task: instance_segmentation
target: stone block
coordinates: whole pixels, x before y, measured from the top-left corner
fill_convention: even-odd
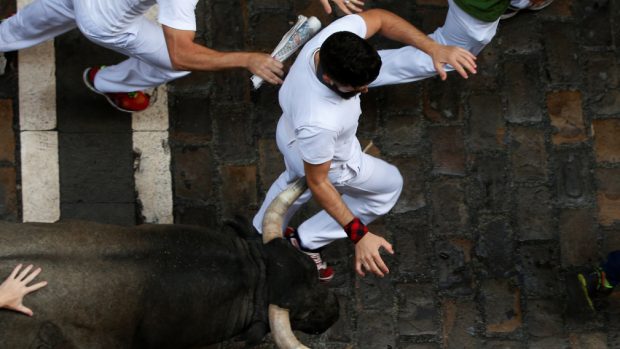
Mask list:
[[[61,205],[61,220],[83,220],[109,224],[115,224],[119,225],[132,226],[136,224],[136,206],[134,202],[124,203],[106,203],[84,202],[63,202]]]
[[[547,154],[545,146],[544,131],[532,128],[515,126],[511,130],[510,135],[512,152],[511,157],[514,179],[517,181],[546,181],[547,177]]]
[[[0,167],[0,220],[17,221],[18,215],[18,206],[16,174],[15,168],[11,167]]]
[[[451,179],[438,181],[431,183],[431,194],[432,214],[433,230],[437,233],[446,236],[463,234],[467,229],[467,225],[469,218],[467,207],[465,203],[464,191],[462,183],[458,180]]]
[[[516,204],[517,204],[516,212],[518,231],[518,237],[520,241],[543,240],[549,240],[555,237],[552,227],[553,218],[551,195],[548,188],[541,186],[535,187],[522,187],[517,190]]]
[[[473,286],[471,264],[473,242],[466,239],[453,238],[449,240],[440,240],[435,243],[435,254],[433,264],[437,269],[438,286],[440,290],[449,292],[456,295],[469,295],[473,293]]]
[[[503,155],[478,156],[473,159],[473,165],[471,169],[471,176],[475,179],[471,183],[471,187],[469,191],[468,202],[470,207],[491,212],[502,212],[510,209],[511,203],[510,183],[508,174],[506,168],[508,165],[507,157]]]
[[[577,57],[574,53],[579,51],[578,41],[572,23],[548,22],[545,25],[545,34],[543,38],[546,56],[548,62],[554,62],[554,64],[550,64],[547,69],[552,83],[570,83],[575,84],[581,82],[581,66],[578,61]]]
[[[542,99],[542,93],[540,85],[539,61],[531,59],[524,60],[522,59],[518,61],[509,61],[505,63],[504,70],[505,77],[504,90],[506,94],[507,100],[506,120],[513,123],[540,122],[543,116]]]
[[[552,141],[555,145],[577,143],[588,140],[587,130],[585,128],[582,107],[582,97],[580,91],[558,91],[547,94],[547,109],[554,129],[552,137]]]
[[[553,169],[556,179],[555,185],[557,201],[562,206],[584,205],[592,200],[594,196],[592,182],[592,174],[590,169],[592,165],[590,158],[590,149],[585,149],[581,150],[575,149],[566,149],[557,151],[554,155],[554,162]]]
[[[451,76],[449,81],[442,81],[439,79],[432,79],[424,82],[423,99],[423,113],[426,119],[434,123],[443,124],[462,120],[462,111],[461,94],[464,88],[465,80],[455,76]]]
[[[499,41],[495,38],[494,41],[480,52],[477,57],[477,74],[470,75],[468,79],[465,82],[465,86],[469,89],[474,91],[489,90],[494,91],[498,89],[498,77],[501,77],[499,60],[503,52],[502,48],[495,44],[493,44]]]
[[[543,49],[541,39],[545,31],[540,29],[544,25],[537,16],[519,16],[519,19],[515,21],[505,21],[501,23],[500,28],[492,42],[502,49],[504,53],[515,55],[535,54],[539,52]]]
[[[565,209],[561,211],[559,218],[560,241],[562,260],[562,266],[580,266],[595,262],[597,257],[597,248],[596,243],[598,236],[595,226],[595,216],[591,209],[585,208],[577,209]]]
[[[208,98],[200,96],[178,94],[170,97],[170,139],[174,144],[185,145],[203,145],[211,141],[213,135],[212,128],[212,110]]]
[[[170,169],[171,161],[171,156],[167,131],[159,132],[133,132],[133,139],[134,165],[134,178],[135,190],[140,207],[140,215],[145,223],[162,224],[173,224],[173,208],[172,177]]]
[[[607,229],[603,231],[604,239],[602,244],[603,250],[603,254],[605,255],[611,252],[616,250],[620,250],[620,229]]]
[[[426,206],[425,189],[425,174],[426,166],[421,158],[415,156],[413,157],[401,157],[392,159],[391,163],[398,168],[403,178],[403,190],[398,201],[392,211],[394,213],[403,213],[418,210]]]
[[[263,12],[251,17],[250,21],[252,28],[255,28],[252,34],[252,49],[257,51],[270,52],[277,46],[283,36],[290,28],[296,20],[296,18],[290,18],[284,13]]]
[[[236,162],[247,162],[256,160],[256,146],[253,134],[253,122],[251,114],[251,106],[247,104],[226,104],[224,105],[219,105],[214,111],[216,139],[216,145],[215,150],[220,159],[225,163]]]
[[[557,348],[566,349],[570,348],[567,339],[563,337],[560,336],[556,337],[552,337],[540,339],[533,339],[529,341],[529,349],[542,349]]]
[[[424,140],[425,132],[423,123],[420,116],[404,115],[393,115],[387,117],[383,135],[380,136],[379,143],[384,153],[388,155],[399,156],[424,153]]]
[[[60,133],[59,138],[60,189],[62,203],[135,203],[134,186],[134,162],[132,150],[132,133]]]
[[[411,273],[418,277],[429,277],[432,275],[431,268],[433,257],[433,247],[431,241],[431,232],[426,222],[426,216],[415,219],[410,218],[411,214],[406,213],[399,215],[395,215],[390,218],[388,226],[394,241],[395,258],[398,262],[398,270],[401,274],[406,273]]]
[[[479,230],[478,240],[475,248],[475,252],[477,260],[485,265],[486,273],[495,278],[500,278],[507,277],[514,272],[515,263],[515,248],[513,240],[513,234],[510,228],[510,223],[503,217],[496,217],[487,222],[482,223],[478,230]]]
[[[222,179],[222,185],[220,193],[220,198],[226,198],[222,202],[222,216],[227,217],[232,217],[236,215],[240,215],[248,217],[252,217],[257,210],[257,173],[256,166],[252,165],[230,165],[220,167]]]
[[[604,349],[608,348],[607,343],[607,334],[602,332],[596,332],[592,333],[570,333],[569,338],[570,347],[576,349]]]
[[[460,176],[465,176],[465,159],[463,135],[460,127],[450,126],[446,127],[437,127],[429,129],[429,136],[432,146],[433,174],[440,174]]]
[[[248,28],[246,10],[240,1],[211,1],[212,7],[210,12],[207,16],[207,26],[210,26],[210,32],[212,39],[212,48],[222,51],[236,51],[244,49],[245,35]]]
[[[606,116],[610,116],[617,117],[620,113],[620,89],[609,89],[590,104],[590,108],[593,114],[605,117]]]
[[[574,0],[567,0],[563,1],[554,2],[544,10],[546,14],[551,17],[567,19],[573,17],[573,13],[572,9]]]
[[[620,137],[617,136],[620,134],[620,119],[602,119],[602,120],[593,120],[593,126],[595,137],[594,136],[595,141],[594,148],[596,156],[596,161],[600,163],[603,162],[616,163],[620,162]]]
[[[60,217],[60,207],[61,193],[59,176],[59,144],[57,131],[24,131],[20,133],[21,171],[21,190],[22,218],[24,222],[56,222]],[[72,169],[78,170],[84,163],[76,163]]]
[[[494,149],[502,149],[505,145],[505,138],[506,126],[503,117],[503,113],[501,99],[496,94],[478,94],[470,97],[469,102],[470,109],[469,132],[469,136],[468,143],[473,151],[480,151]]]
[[[130,114],[119,111],[112,107],[104,97],[85,88],[82,82],[82,74],[84,67],[103,65],[113,65],[127,58],[113,51],[94,44],[88,40],[78,31],[74,30],[55,39],[56,71],[51,76],[63,77],[56,79],[55,94],[54,102],[48,108],[56,107],[53,114],[48,111],[48,115],[57,115],[57,125],[59,133],[130,133],[132,119]],[[42,99],[38,99],[37,104],[44,104]],[[36,96],[42,96],[37,92],[31,91]],[[20,109],[20,113],[27,112]]]
[[[519,342],[515,341],[499,340],[491,340],[486,342],[485,348],[488,349],[524,349],[528,348],[526,344],[524,343]]]
[[[215,195],[214,170],[215,165],[212,152],[210,148],[202,147],[187,147],[174,149],[172,158],[174,173],[173,179],[174,187],[175,201],[179,199],[204,202],[209,202],[213,201]]]
[[[616,59],[615,55],[612,53],[597,52],[585,55],[584,72],[584,82],[586,87],[587,95],[593,95],[598,97],[601,94],[605,94],[608,88],[618,88],[620,81],[620,71],[615,63]]]
[[[392,85],[383,87],[384,98],[379,106],[383,115],[419,115],[422,107],[420,102],[422,98],[421,84],[405,84],[401,85]],[[392,117],[385,119],[389,122]]]
[[[375,312],[365,312],[361,313],[358,319],[358,343],[353,347],[363,349],[390,348],[395,348],[395,330],[391,314],[383,310]]]
[[[212,228],[220,225],[217,207],[215,205],[199,206],[190,206],[181,204],[174,207],[174,222],[177,224],[184,224],[201,226],[209,228]]]
[[[561,283],[560,279],[561,273],[560,248],[554,241],[553,243],[540,245],[524,245],[520,247],[521,273],[523,280],[523,293],[529,298],[551,298],[559,296],[560,291],[557,286]]]
[[[556,300],[532,300],[527,303],[527,307],[524,318],[528,331],[531,336],[541,338],[557,336],[562,335],[564,328],[562,316],[562,305],[560,301]],[[538,348],[560,348],[558,347],[550,346],[544,347],[542,346]],[[539,339],[533,338],[534,342]]]
[[[588,47],[607,48],[613,46],[612,29],[612,22],[609,8],[610,6],[607,2],[599,1],[600,2],[592,1],[582,8],[580,12],[582,22],[578,27],[580,30],[580,37],[582,40],[582,45]]]
[[[246,70],[237,69],[235,70],[230,70],[214,72],[209,72],[208,78],[212,81],[211,89],[212,93],[211,95],[212,105],[219,104],[229,104],[250,103],[250,98],[251,84]],[[188,83],[190,88],[194,85],[204,84],[206,82],[198,81],[184,81]],[[212,115],[218,115],[215,111]]]
[[[482,301],[484,305],[484,309],[486,321],[486,331],[487,335],[495,335],[500,334],[513,333],[521,328],[522,322],[522,314],[520,300],[520,291],[508,280],[488,280],[483,282],[481,290],[482,292]]]
[[[13,104],[13,99],[0,99],[0,162],[15,163],[15,152],[16,150],[15,145],[16,139],[13,127],[14,123]]]
[[[398,333],[402,336],[434,336],[438,334],[438,330],[437,326],[439,318],[439,309],[435,306],[433,285],[427,284],[402,284],[396,286],[398,301],[398,312],[397,319]]]
[[[286,0],[259,0],[257,1],[255,0],[250,2],[253,11],[272,10],[276,10],[287,9],[290,5],[290,1]]]
[[[477,330],[475,326],[480,320],[480,316],[475,303],[468,300],[460,300],[444,299],[442,302],[442,313],[443,317],[442,328],[443,339],[442,337],[443,347],[448,349],[465,348],[481,348],[481,340],[476,336]]]
[[[374,311],[384,311],[387,309],[391,308],[394,302],[395,292],[392,282],[392,277],[390,273],[385,278],[374,277],[356,278],[355,283],[356,295],[358,303],[358,309],[363,312]]]
[[[260,187],[261,191],[265,192],[269,189],[271,185],[285,169],[284,161],[282,155],[279,151],[275,140],[262,138],[258,140],[259,150],[259,165]]]
[[[605,226],[609,226],[620,222],[620,169],[612,169],[596,169],[596,175],[598,187],[597,197],[598,207],[598,219],[600,223]]]

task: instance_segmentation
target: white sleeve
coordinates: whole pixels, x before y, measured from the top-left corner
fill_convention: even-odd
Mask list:
[[[195,8],[198,0],[158,0],[159,10],[158,21],[163,25],[176,29],[183,30],[196,31],[196,25]]]
[[[378,51],[382,61],[382,65],[378,77],[368,87],[374,87],[386,85],[406,83],[424,79],[437,75],[437,72],[434,67],[431,57],[422,51],[411,46],[407,46],[399,49],[381,50]],[[452,67],[446,65],[446,71],[452,70]]]
[[[366,24],[364,20],[361,16],[357,15],[347,15],[333,22],[318,33],[312,40],[319,48],[322,44],[328,37],[337,32],[346,31],[351,32],[361,37],[361,38],[365,38],[367,32],[367,28]]]
[[[335,152],[335,145],[337,137],[337,132],[318,127],[308,126],[304,126],[295,130],[298,147],[302,159],[306,162],[314,165],[318,165],[333,160]]]

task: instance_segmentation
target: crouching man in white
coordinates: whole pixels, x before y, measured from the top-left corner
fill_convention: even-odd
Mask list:
[[[369,232],[365,225],[385,214],[394,206],[401,192],[403,180],[396,167],[362,152],[356,133],[360,114],[360,93],[367,92],[368,87],[414,81],[439,74],[442,79],[446,78],[446,68],[455,69],[465,78],[476,71],[475,56],[494,35],[498,22],[483,22],[472,17],[451,2],[445,26],[428,37],[405,20],[388,11],[373,10],[341,18],[317,34],[301,51],[284,82],[279,94],[279,100],[283,113],[278,123],[276,135],[277,144],[284,157],[286,169],[269,189],[261,208],[253,220],[254,227],[260,232],[264,213],[271,201],[294,180],[305,175],[309,188],[291,207],[284,221],[285,234],[293,244],[312,257],[316,263],[321,281],[329,281],[335,273],[321,260],[320,249],[334,240],[349,237],[355,244],[355,270],[363,277],[367,271],[383,277],[389,271],[379,253],[381,247],[393,254],[392,246],[383,238]],[[304,222],[296,229],[286,227],[290,218],[299,207],[309,200],[312,195],[324,210]],[[409,46],[400,49],[377,51],[365,41],[376,33]]]

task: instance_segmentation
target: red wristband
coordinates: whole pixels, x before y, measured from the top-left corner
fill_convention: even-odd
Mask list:
[[[359,218],[356,217],[343,228],[350,240],[355,243],[359,242],[368,231],[367,226],[362,223]]]

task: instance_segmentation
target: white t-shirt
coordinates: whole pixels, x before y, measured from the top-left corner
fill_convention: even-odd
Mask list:
[[[144,15],[154,4],[159,4],[159,10],[158,21],[162,24],[177,29],[195,31],[196,29],[195,8],[198,0],[84,0],[89,9],[92,13],[92,19],[103,28],[118,29],[126,28],[130,24],[138,17]]]
[[[331,34],[342,31],[348,31],[364,38],[367,30],[365,22],[359,15],[350,15],[337,20],[321,31],[304,46],[288,74],[279,92],[279,100],[283,113],[288,140],[287,144],[297,142],[297,148],[302,159],[311,164],[321,164],[331,160],[332,168],[345,164],[354,167],[359,165],[362,152],[359,142],[356,137],[358,122],[361,112],[359,95],[347,100],[341,97],[320,82],[317,77],[314,61],[314,54]]]

